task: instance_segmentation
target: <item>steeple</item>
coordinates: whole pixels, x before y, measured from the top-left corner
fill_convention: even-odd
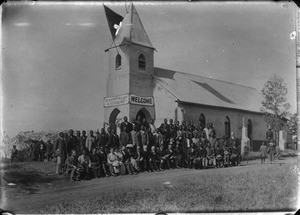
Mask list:
[[[127,14],[125,15],[123,20],[119,23],[113,25],[116,29],[115,35],[113,35],[114,43],[115,46],[125,45],[126,44],[134,44],[143,46],[154,49],[154,48],[145,30],[138,14],[133,4],[131,4]],[[107,15],[107,17],[109,23],[109,18]]]

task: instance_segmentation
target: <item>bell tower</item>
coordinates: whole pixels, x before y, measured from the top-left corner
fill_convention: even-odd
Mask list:
[[[104,121],[110,124],[121,122],[123,117],[126,116],[130,119],[135,118],[139,115],[149,121],[151,118],[155,120],[155,113],[153,92],[154,56],[154,49],[143,26],[139,16],[132,3],[127,14],[123,17],[104,6],[113,41],[112,46],[107,50],[109,61],[108,75],[106,85],[106,96],[104,99],[105,114]]]

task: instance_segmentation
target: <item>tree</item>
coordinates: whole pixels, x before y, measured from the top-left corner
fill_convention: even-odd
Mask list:
[[[289,134],[294,135],[298,134],[297,133],[297,113],[291,115],[289,120],[288,121]]]
[[[290,108],[290,104],[287,101],[287,100],[286,96],[288,92],[286,84],[282,78],[275,75],[273,75],[265,84],[261,92],[263,93],[264,99],[262,102],[262,106],[261,109],[260,109],[264,116],[264,119],[266,122],[275,132],[281,130],[285,128],[287,124],[285,120],[289,113],[288,110]]]

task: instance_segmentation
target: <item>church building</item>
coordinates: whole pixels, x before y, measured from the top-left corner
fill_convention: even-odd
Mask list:
[[[162,123],[164,118],[181,121],[190,121],[195,122],[202,121],[205,125],[212,122],[219,138],[222,134],[229,136],[232,131],[236,137],[243,141],[250,138],[251,148],[255,151],[259,150],[261,143],[266,140],[266,134],[267,126],[263,119],[262,115],[259,111],[263,97],[256,89],[251,87],[214,79],[198,75],[192,75],[178,71],[174,71],[162,68],[158,68],[154,66],[154,54],[155,50],[145,30],[135,7],[131,4],[127,14],[123,17],[113,11],[104,5],[104,7],[113,42],[111,47],[105,51],[108,53],[109,64],[106,91],[106,96],[103,101],[104,105],[104,122],[114,125],[121,123],[125,115],[129,120],[138,116],[147,120],[153,119],[157,127]]]

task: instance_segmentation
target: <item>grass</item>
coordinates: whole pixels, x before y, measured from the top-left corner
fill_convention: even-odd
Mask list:
[[[218,174],[203,174],[200,176],[182,179],[175,179],[170,186],[158,185],[145,188],[139,188],[129,187],[124,190],[119,190],[85,199],[81,201],[64,202],[46,205],[39,213],[121,213],[127,213],[138,212],[142,213],[173,212],[198,212],[245,211],[268,211],[279,210],[292,211],[296,210],[297,196],[297,171],[293,171],[294,164],[287,164],[285,165],[269,165],[268,167],[246,171],[231,171],[232,174],[226,173]]]
[[[49,162],[46,163],[42,162],[24,162],[22,163],[18,163],[6,164],[3,167],[4,172],[3,179],[8,183],[12,183],[16,184],[16,186],[22,190],[27,191],[25,194],[28,193],[32,194],[45,187],[49,187],[49,183],[57,182],[63,179],[52,173],[55,171],[55,163]]]
[[[280,157],[284,158],[289,157],[296,157],[297,155],[297,150],[289,149],[284,149],[286,150],[281,150],[280,153]],[[260,156],[260,152],[255,152],[251,151],[248,156],[248,160],[254,160],[262,158]]]

